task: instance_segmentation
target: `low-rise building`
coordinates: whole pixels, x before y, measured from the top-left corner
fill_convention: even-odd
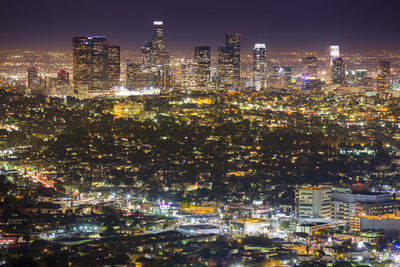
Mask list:
[[[296,192],[296,214],[298,218],[330,218],[331,214],[331,187],[315,186],[304,186],[298,188]]]
[[[254,218],[248,218],[244,219],[241,219],[229,221],[232,228],[232,230],[243,234],[256,234],[265,233],[267,230],[267,228],[270,224],[269,220]]]
[[[313,223],[305,224],[300,224],[295,226],[295,232],[302,233],[306,233],[310,235],[312,235],[316,232],[321,230],[329,228],[329,224],[325,223],[317,222]]]
[[[192,235],[211,234],[220,234],[220,229],[216,226],[208,224],[195,224],[193,225],[183,225],[176,229],[177,231],[187,235]]]

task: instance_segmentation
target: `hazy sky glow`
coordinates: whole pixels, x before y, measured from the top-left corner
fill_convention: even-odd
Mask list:
[[[1,48],[70,49],[73,35],[106,35],[110,43],[120,44],[123,50],[137,50],[145,40],[151,40],[152,21],[156,19],[165,20],[167,48],[171,50],[192,50],[194,45],[210,45],[215,49],[224,42],[224,34],[228,32],[238,32],[242,34],[243,48],[247,51],[254,42],[266,42],[269,49],[276,51],[295,50],[323,50],[328,43],[337,43],[349,51],[361,50],[360,51],[384,49],[399,50],[400,38],[400,1],[392,0],[285,0],[255,0],[251,1],[219,0],[187,1],[177,0],[128,1],[116,0],[73,0],[65,1],[43,0],[17,0],[3,2],[0,18]]]

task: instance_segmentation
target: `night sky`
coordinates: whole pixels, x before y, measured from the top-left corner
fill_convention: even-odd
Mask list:
[[[211,45],[214,50],[224,43],[224,35],[228,32],[239,32],[242,36],[242,48],[248,51],[254,42],[266,42],[269,50],[276,51],[294,50],[298,51],[309,50],[323,51],[328,44],[340,44],[343,51],[400,50],[400,1],[394,0],[287,0],[263,1],[205,0],[201,1],[161,0],[124,1],[118,0],[58,0],[20,0],[6,1],[2,0],[0,19],[1,48],[71,49],[73,35],[106,35],[110,43],[121,45],[122,50],[138,50],[143,41],[151,39],[153,19],[164,20],[167,49],[174,51],[180,50],[191,51],[195,45]]]

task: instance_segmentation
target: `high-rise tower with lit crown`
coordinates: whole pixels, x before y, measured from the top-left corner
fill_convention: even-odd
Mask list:
[[[257,43],[254,45],[253,54],[253,85],[256,90],[258,90],[265,89],[267,84],[267,69],[266,54],[266,45],[263,43]]]
[[[151,67],[155,67],[159,64],[161,60],[160,59],[161,56],[166,53],[165,48],[164,32],[163,23],[162,21],[154,21],[153,24],[153,35],[151,44],[151,48],[150,59]]]

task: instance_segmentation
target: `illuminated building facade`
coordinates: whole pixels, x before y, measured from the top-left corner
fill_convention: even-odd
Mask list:
[[[90,44],[87,37],[74,37],[73,40],[73,78],[75,90],[78,93],[87,93],[90,87],[90,77],[91,55],[91,49]]]
[[[120,50],[119,46],[109,46],[105,36],[93,36],[89,37],[73,37],[73,62],[74,84],[76,93],[82,94],[86,94],[91,90],[97,91],[98,90],[105,90],[119,85],[120,75]]]
[[[390,62],[388,61],[379,61],[377,65],[377,90],[378,92],[382,92],[390,90],[391,85],[390,83],[391,73],[390,66]]]
[[[273,74],[267,77],[267,84],[268,88],[275,89],[279,89],[284,88],[288,89],[293,87],[292,78],[292,67],[283,66],[273,67],[274,71]]]
[[[389,214],[377,215],[361,216],[360,219],[360,224],[358,229],[354,229],[353,231],[379,231],[389,233],[400,233],[400,214],[398,213],[391,213]]]
[[[264,89],[267,87],[267,72],[266,51],[266,45],[263,43],[257,43],[254,45],[253,54],[253,85],[255,89],[255,90],[259,90]]]
[[[345,75],[345,83],[347,84],[354,85],[356,82],[356,74],[354,70],[346,70]]]
[[[315,222],[314,223],[302,224],[297,224],[295,227],[295,232],[300,233],[306,233],[310,235],[312,235],[319,231],[324,230],[329,228],[329,224],[325,223],[321,223]]]
[[[368,192],[362,193],[350,192],[352,193],[338,192],[332,192],[332,218],[336,220],[341,221],[345,223],[350,223],[351,218],[355,216],[357,212],[357,210],[361,210],[363,205],[372,204],[376,205],[384,203],[388,204],[391,200],[390,194],[373,194]]]
[[[28,69],[28,88],[32,88],[36,86],[38,82],[38,72],[37,68],[33,67],[29,68]]]
[[[251,218],[248,218],[244,219],[230,220],[230,225],[235,233],[246,234],[261,234],[266,233],[269,226],[270,226],[270,222],[269,221],[265,219]]]
[[[341,84],[344,82],[345,76],[345,72],[346,70],[345,65],[342,58],[340,57],[333,59],[331,67],[331,79],[332,83],[337,84]]]
[[[155,87],[160,89],[162,93],[168,92],[168,91],[172,90],[175,84],[175,79],[173,75],[168,73],[161,70],[159,70],[155,75],[154,79],[154,83]]]
[[[57,74],[57,85],[60,86],[65,86],[70,84],[69,72],[68,74],[68,72],[64,70],[60,70]]]
[[[158,69],[168,73],[170,72],[170,55],[168,51],[164,51],[160,53],[158,57],[157,64]]]
[[[141,68],[141,64],[128,62],[126,68],[126,88],[133,90],[143,90],[141,89],[149,88],[153,86],[153,75],[151,72],[142,70]]]
[[[298,218],[330,218],[331,214],[331,188],[319,186],[311,186],[307,187],[301,187],[297,188],[296,193],[296,214]]]
[[[232,49],[232,53],[231,55],[232,59],[233,71],[233,83],[236,89],[240,86],[240,38],[240,34],[236,33],[230,33],[226,35],[226,47],[230,47]]]
[[[225,46],[223,47],[219,47],[218,50],[218,75],[220,79],[220,88],[218,89],[224,89],[228,90],[233,89],[235,88],[235,84],[234,63],[233,59],[234,57],[234,51],[232,47],[229,47]]]
[[[327,47],[328,60],[329,66],[332,66],[333,64],[333,60],[340,57],[340,49],[339,45],[331,45]]]
[[[278,89],[282,88],[282,77],[275,75],[271,75],[267,77],[267,82],[268,88],[274,89]]]
[[[120,46],[113,45],[109,45],[111,46],[108,46],[108,88],[118,87],[120,84]]]
[[[369,191],[369,185],[367,184],[358,183],[352,185],[351,192],[332,192],[331,196],[332,198],[332,216],[331,218],[337,222],[343,223],[350,226],[350,231],[360,231],[361,217],[364,216],[373,216],[397,212],[400,208],[400,201],[393,201],[390,193],[374,193]]]
[[[197,68],[197,64],[194,59],[190,58],[185,58],[181,59],[181,71],[179,76],[180,84],[180,85],[183,90],[192,89],[196,89],[197,87],[197,77],[196,72]]]
[[[161,21],[154,21],[153,24],[153,35],[151,44],[150,59],[150,63],[152,68],[156,68],[161,62],[160,58],[163,53],[164,55],[162,56],[166,57],[165,48],[164,33],[163,22]]]
[[[308,76],[311,77],[317,77],[318,75],[318,59],[315,57],[309,56],[311,57],[307,57],[303,58],[302,62],[303,66],[303,74]]]
[[[355,72],[356,77],[354,78],[356,79],[355,81],[356,85],[361,86],[366,86],[367,84],[366,80],[367,76],[367,70],[359,69],[358,68]]]
[[[142,47],[141,47],[142,65],[144,69],[150,69],[151,65],[151,56],[152,42],[146,41]]]
[[[209,46],[197,46],[199,47],[195,47],[195,50],[194,59],[197,65],[197,71],[196,69],[197,79],[197,84],[198,88],[203,89],[204,89],[208,88],[210,80],[211,66],[211,51]]]
[[[108,83],[108,47],[105,36],[93,36],[88,38],[90,45],[90,90],[103,90],[107,89]]]

